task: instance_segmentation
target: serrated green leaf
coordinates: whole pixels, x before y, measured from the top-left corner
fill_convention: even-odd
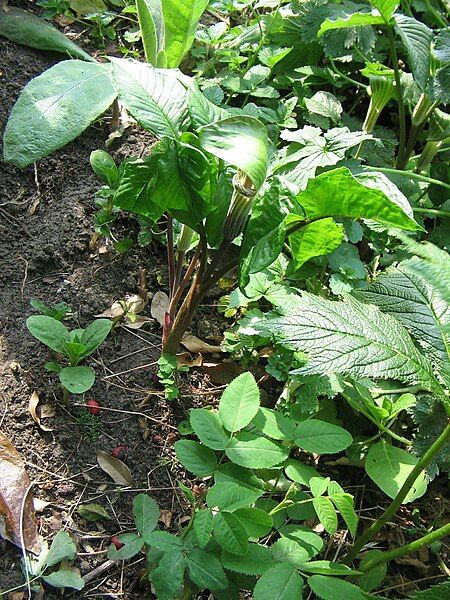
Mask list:
[[[285,441],[292,441],[294,438],[294,434],[296,426],[295,422],[278,411],[262,407],[261,407],[251,423],[260,430],[267,436],[273,439]]]
[[[61,570],[42,576],[43,581],[49,585],[53,587],[60,588],[69,588],[77,590],[82,590],[85,584],[84,580],[78,573],[71,571],[67,569],[61,569]]]
[[[323,600],[335,600],[338,598],[344,598],[347,600],[368,600],[370,596],[355,586],[345,581],[331,577],[320,575],[314,575],[308,578],[308,584],[316,595]]]
[[[189,416],[190,422],[195,433],[203,444],[215,450],[224,450],[226,447],[230,439],[230,435],[224,428],[219,414],[215,411],[200,408],[196,409],[191,409]]]
[[[259,389],[253,376],[249,371],[238,376],[228,385],[221,398],[219,404],[219,416],[225,428],[231,432],[235,432],[248,425],[257,413],[259,409],[260,399]]]
[[[297,427],[295,434],[295,442],[297,446],[309,452],[320,454],[331,454],[339,452],[348,447],[353,441],[351,434],[339,426],[323,421],[316,419],[310,419],[300,423]]]
[[[328,497],[320,496],[313,499],[312,503],[319,519],[326,531],[332,535],[337,532],[338,522],[336,512],[334,507],[332,503]]]
[[[248,550],[248,535],[246,529],[239,519],[233,513],[225,511],[221,511],[214,517],[213,526],[213,534],[215,539],[226,552],[238,555],[245,555]]]
[[[328,31],[337,29],[357,27],[361,26],[378,25],[384,24],[384,19],[376,10],[371,12],[356,12],[344,17],[333,19],[327,19],[323,21],[317,34],[318,38]]]
[[[166,531],[158,531],[160,530],[148,533],[146,543],[148,545],[154,547],[163,552],[167,552],[173,550],[180,549],[183,545],[183,541],[181,538]]]
[[[218,558],[212,554],[201,550],[192,550],[186,557],[186,564],[190,577],[195,584],[201,588],[208,588],[214,591],[228,588],[228,582],[220,562]]]
[[[354,509],[353,504],[353,500],[349,494],[333,493],[335,494],[330,494],[330,498],[333,503],[336,507],[340,513],[346,524],[349,530],[353,538],[356,533],[358,522],[358,517]]]
[[[414,595],[410,600],[444,600],[445,596],[450,594],[450,581],[446,581],[438,585],[433,586],[425,590],[419,592]]]
[[[287,562],[296,566],[309,560],[309,553],[305,547],[299,543],[296,539],[284,537],[280,537],[271,547],[272,557],[279,562]]]
[[[97,63],[89,63],[78,60],[61,61],[29,82],[20,95],[10,114],[4,134],[3,143],[5,161],[21,167],[27,166],[65,145],[76,138],[97,118],[108,109],[117,95],[111,84],[109,65]]]
[[[204,548],[208,543],[211,537],[212,532],[213,528],[213,517],[211,509],[202,509],[197,512],[194,519],[193,524],[193,528],[198,544],[200,548]]]
[[[409,65],[414,76],[414,80],[421,90],[425,90],[430,74],[430,58],[431,42],[433,38],[433,31],[422,22],[417,20],[412,17],[398,13],[394,16],[395,24],[395,29],[402,41],[407,52]]]
[[[249,575],[261,575],[269,569],[275,564],[270,551],[269,548],[253,543],[249,543],[247,554],[244,556],[239,556],[225,552],[222,555],[222,565],[228,570]]]
[[[309,482],[309,486],[312,494],[314,497],[323,495],[327,489],[330,482],[330,478],[316,477],[312,477]]]
[[[309,482],[312,477],[320,477],[318,471],[312,467],[299,462],[298,460],[290,459],[287,464],[285,468],[285,473],[288,478],[300,484],[305,486],[309,486]]]
[[[107,555],[110,560],[125,560],[131,558],[140,552],[140,551],[144,545],[144,540],[138,535],[134,533],[125,533],[118,536],[119,543],[125,544],[120,549],[116,549],[115,544],[110,544]]]
[[[183,554],[179,549],[174,549],[166,552],[159,561],[158,566],[151,571],[150,578],[156,593],[158,600],[171,600],[180,596],[184,581],[185,561]]]
[[[160,512],[157,502],[152,498],[145,494],[138,494],[133,501],[133,514],[137,530],[145,541],[147,541],[148,535],[153,532],[159,520]]]
[[[214,475],[215,483],[224,482],[238,483],[243,486],[252,489],[265,491],[265,485],[264,481],[255,475],[252,470],[245,468],[231,462],[227,462],[219,466]]]
[[[324,543],[320,536],[307,527],[293,524],[285,525],[279,528],[279,532],[282,537],[296,541],[299,545],[303,547],[310,559],[320,553],[323,547]]]
[[[68,560],[71,561],[75,559],[76,553],[76,546],[69,534],[65,531],[58,531],[53,540],[45,560],[46,565],[50,567],[64,560]]]
[[[217,459],[215,453],[210,449],[194,441],[188,440],[180,440],[175,443],[175,451],[178,459],[182,465],[195,475],[202,477],[209,476],[213,474],[217,466]]]
[[[339,576],[346,576],[358,574],[348,566],[337,563],[330,561],[324,560],[319,561],[312,561],[302,564],[297,565],[298,569],[306,573],[321,574]]]
[[[274,335],[282,337],[286,344],[307,353],[308,360],[305,366],[292,372],[304,375],[326,375],[342,373],[349,374],[357,377],[388,378],[396,379],[409,384],[418,384],[430,391],[440,387],[433,374],[430,362],[418,351],[407,332],[399,322],[389,315],[381,313],[378,308],[360,302],[348,296],[343,302],[330,301],[305,292],[289,307],[289,315],[278,318],[270,317],[260,323],[254,324],[255,329],[266,332],[271,331]]]
[[[289,453],[288,449],[266,438],[250,433],[242,432],[233,437],[225,452],[229,459],[233,462],[243,467],[259,469],[270,468],[281,463],[288,457]]]
[[[255,587],[253,596],[254,600],[281,600],[302,599],[303,580],[292,565],[284,563],[276,565],[264,573],[257,583]]]
[[[48,22],[32,13],[16,7],[3,5],[0,9],[0,35],[5,37],[10,40],[20,44],[43,50],[65,53],[72,57],[76,57],[86,61],[95,62],[95,60],[67,37]]]
[[[208,152],[245,172],[252,181],[256,189],[260,188],[265,181],[268,165],[268,147],[267,132],[265,127],[257,118],[246,116],[238,116],[225,119],[199,129],[199,138],[201,146]]]
[[[159,137],[166,137],[177,140],[187,125],[187,92],[175,74],[169,71],[159,71],[147,64],[111,57],[114,84],[125,107],[144,129],[147,129]]]
[[[446,104],[450,104],[450,65],[447,65],[436,70],[432,82],[432,99],[436,102]]]
[[[382,15],[386,22],[389,22],[392,16],[398,7],[400,3],[396,0],[370,0],[370,4],[379,11],[380,14]]]
[[[244,526],[250,538],[260,538],[269,534],[273,526],[273,518],[266,512],[260,509],[247,507],[243,508],[239,508],[234,512]]]
[[[262,490],[251,489],[232,482],[216,482],[207,492],[206,500],[209,507],[213,508],[217,507],[221,510],[225,510],[232,512],[240,508],[253,504],[263,494]]]
[[[368,452],[365,463],[365,469],[370,478],[391,498],[395,498],[407,478],[417,463],[419,459],[400,448],[395,447],[389,444],[384,441],[380,441],[373,445]],[[427,487],[427,480],[423,471],[416,480],[403,502],[407,503],[419,498],[425,494]]]

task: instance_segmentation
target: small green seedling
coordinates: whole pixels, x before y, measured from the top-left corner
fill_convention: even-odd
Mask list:
[[[164,386],[165,394],[165,398],[168,400],[175,400],[178,396],[180,391],[177,385],[177,376],[179,372],[185,372],[190,369],[185,365],[179,366],[176,356],[168,354],[163,354],[157,362],[159,366],[157,376],[160,382]]]
[[[27,327],[32,335],[56,353],[64,356],[68,360],[69,366],[62,366],[59,361],[47,362],[44,368],[48,371],[58,373],[66,397],[68,392],[76,394],[82,394],[91,388],[95,380],[95,374],[92,367],[80,366],[80,362],[95,351],[107,337],[112,327],[111,321],[104,319],[99,319],[90,324],[86,329],[77,329],[69,331],[67,327],[55,318],[44,315],[37,315],[27,318]]]
[[[57,303],[48,307],[40,300],[31,300],[30,305],[42,314],[53,318],[59,321],[69,318],[73,313],[72,309],[67,303],[63,302]]]

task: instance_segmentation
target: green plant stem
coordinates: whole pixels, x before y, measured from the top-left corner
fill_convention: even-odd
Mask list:
[[[419,475],[430,463],[450,438],[450,423],[447,423],[445,429],[421,458],[412,470],[395,498],[380,518],[375,521],[356,541],[353,547],[342,562],[347,565],[350,565],[365,545],[368,542],[381,530],[397,511],[406,497]]]
[[[433,178],[432,178],[408,171],[400,170],[391,168],[377,167],[371,168],[364,168],[365,171],[377,171],[388,174],[401,175],[407,176],[414,179],[443,187],[450,190],[450,184],[445,183]]]
[[[414,541],[388,552],[384,552],[370,560],[364,564],[360,565],[359,569],[364,572],[368,572],[381,563],[386,563],[392,560],[414,552],[439,540],[449,535],[450,535],[450,524],[446,524],[432,532]]]
[[[450,211],[443,210],[437,209],[433,209],[418,207],[414,207],[413,210],[414,212],[424,214],[432,214],[437,216],[438,217],[446,217],[446,218],[450,217]]]
[[[388,24],[387,30],[388,32],[388,39],[392,58],[396,88],[396,92],[398,104],[399,122],[399,150],[397,160],[397,167],[403,163],[405,150],[406,136],[406,119],[399,70],[398,63],[398,59],[393,32],[392,26]]]
[[[437,23],[441,28],[443,28],[447,27],[447,23],[438,12],[431,3],[430,0],[424,0],[424,2],[427,8],[427,11],[433,16]]]
[[[366,85],[351,78],[345,74],[340,71],[331,57],[330,59],[330,63],[332,67],[332,70],[343,79],[349,83],[357,87],[364,89],[368,88],[367,87]]]

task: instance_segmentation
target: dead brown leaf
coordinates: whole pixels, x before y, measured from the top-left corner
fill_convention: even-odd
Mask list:
[[[127,465],[107,452],[98,449],[97,454],[97,460],[99,467],[112,478],[114,482],[120,485],[131,486],[133,485],[132,475]]]
[[[155,293],[155,294],[152,300],[151,305],[150,311],[153,318],[157,320],[160,325],[163,326],[164,322],[165,315],[169,307],[169,298],[165,292],[159,291]]]
[[[30,481],[22,458],[6,436],[0,432],[0,535],[22,548],[20,525],[23,508],[22,527],[24,544],[26,549],[34,553],[39,553],[41,544],[39,540],[32,496],[29,492],[30,488]]]
[[[187,348],[190,352],[206,354],[211,353],[221,353],[222,351],[221,347],[216,345],[211,345],[203,341],[197,337],[191,334],[185,334],[182,340],[181,339],[181,344]]]
[[[189,352],[187,352],[176,354],[178,365],[179,366],[198,367],[202,365],[203,361],[201,354],[198,354],[194,359]]]
[[[46,411],[45,416],[42,414],[42,410],[44,407],[38,407],[40,401],[39,396],[35,390],[30,396],[28,409],[33,419],[38,425],[42,431],[48,432],[53,431],[54,428],[48,427],[41,422],[41,418],[45,418],[48,416],[54,416],[55,412],[49,405],[43,405],[46,407]]]
[[[243,367],[234,362],[210,363],[203,362],[203,368],[210,378],[211,382],[220,385],[225,385],[231,382],[236,377],[244,371]]]
[[[173,514],[172,512],[166,509],[162,509],[160,510],[160,514],[159,521],[161,522],[168,528],[170,527],[172,522]]]

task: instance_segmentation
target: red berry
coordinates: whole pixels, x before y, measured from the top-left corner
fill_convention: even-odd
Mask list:
[[[115,535],[111,537],[111,541],[114,545],[117,551],[118,550],[119,550],[125,545],[121,542],[120,541],[118,535]]]
[[[113,456],[118,459],[122,461],[126,459],[128,452],[128,446],[124,445],[119,445],[114,448],[114,449],[112,453]]]
[[[94,399],[91,399],[86,402],[86,404],[88,412],[95,416],[97,416],[98,415],[100,411],[100,407],[98,402]]]

